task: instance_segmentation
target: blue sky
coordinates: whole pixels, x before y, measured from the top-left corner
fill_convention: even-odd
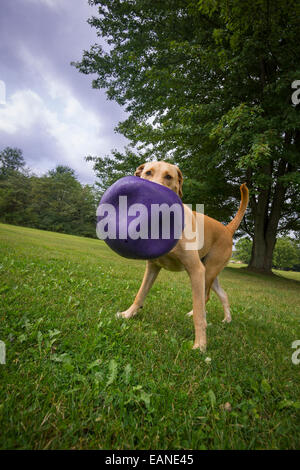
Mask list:
[[[84,161],[84,155],[108,155],[112,148],[123,149],[127,142],[122,136],[114,132],[115,125],[125,117],[123,110],[115,103],[107,100],[104,90],[93,90],[91,86],[92,77],[81,74],[69,62],[82,59],[82,51],[100,40],[96,35],[96,31],[87,24],[87,19],[93,14],[97,14],[97,9],[88,5],[88,0],[1,0],[0,30],[0,80],[6,84],[6,105],[0,105],[0,150],[7,146],[21,147],[28,166],[39,175],[59,164],[71,166],[76,172],[81,183],[94,183],[94,174],[91,164]]]

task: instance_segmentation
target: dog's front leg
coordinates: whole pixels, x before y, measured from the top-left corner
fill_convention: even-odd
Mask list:
[[[138,311],[143,305],[145,299],[149,291],[156,279],[159,272],[161,268],[150,261],[147,261],[146,269],[143,280],[141,286],[133,303],[126,311],[116,313],[118,317],[129,318],[135,315]]]
[[[205,268],[199,258],[195,260],[186,264],[186,269],[189,275],[191,281],[193,301],[193,317],[195,332],[195,339],[193,349],[199,348],[203,353],[206,349],[206,326],[205,303]]]

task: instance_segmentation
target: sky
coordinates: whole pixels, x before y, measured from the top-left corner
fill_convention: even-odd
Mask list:
[[[92,44],[100,42],[95,30],[87,23],[87,19],[97,12],[97,8],[90,6],[87,0],[1,0],[0,31],[0,151],[7,146],[21,148],[27,166],[38,175],[42,174],[60,164],[69,166],[74,169],[81,183],[90,185],[96,180],[91,162],[85,162],[84,157],[88,155],[108,155],[112,149],[122,150],[127,143],[124,137],[114,131],[117,123],[125,118],[124,110],[112,101],[108,101],[104,90],[92,89],[92,75],[82,75],[70,62],[81,60],[83,50],[88,50]]]

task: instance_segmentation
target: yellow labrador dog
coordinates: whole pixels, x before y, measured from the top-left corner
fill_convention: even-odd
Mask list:
[[[184,204],[184,211],[185,221],[190,222],[197,231],[200,215],[204,221],[204,241],[201,248],[192,250],[186,248],[190,240],[184,229],[182,237],[171,251],[157,259],[147,261],[146,269],[141,286],[133,303],[126,311],[118,313],[119,317],[128,318],[134,316],[143,305],[145,299],[161,268],[173,271],[179,271],[186,270],[190,278],[192,288],[193,310],[188,314],[193,316],[195,332],[195,339],[193,349],[200,348],[201,352],[206,350],[206,318],[205,305],[209,298],[210,288],[214,290],[221,301],[224,309],[225,316],[223,321],[230,322],[231,318],[227,294],[221,287],[218,281],[217,276],[227,264],[231,256],[232,250],[232,238],[244,215],[248,204],[248,190],[245,184],[240,186],[241,196],[241,201],[239,209],[233,220],[226,226],[207,216],[193,212]],[[137,168],[135,175],[148,180],[168,187],[182,197],[182,187],[183,179],[181,171],[174,165],[160,161],[145,163]]]

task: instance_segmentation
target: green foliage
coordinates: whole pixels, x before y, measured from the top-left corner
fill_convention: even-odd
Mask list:
[[[96,207],[99,200],[98,190],[89,185],[81,185],[77,179],[73,169],[63,166],[58,166],[43,176],[38,177],[25,171],[18,171],[16,166],[8,172],[4,173],[0,179],[0,220],[7,223],[32,227],[64,233],[70,233],[83,236],[96,237]]]
[[[125,154],[123,155],[114,150],[112,156],[97,157],[89,156],[85,157],[87,161],[94,161],[94,169],[96,174],[99,178],[97,185],[101,194],[111,185],[120,178],[124,176],[133,175],[136,168],[140,165],[145,162],[145,157],[141,155],[137,155],[127,148]]]
[[[273,267],[277,269],[283,269],[281,270],[289,269],[300,270],[300,248],[298,244],[293,240],[287,237],[277,239],[274,251],[273,258]]]
[[[0,153],[0,180],[1,180],[8,176],[12,173],[24,169],[25,161],[22,154],[22,150],[17,148],[5,147]]]
[[[205,203],[207,214],[226,223],[230,219],[239,199],[238,185],[246,181],[250,190],[250,206],[241,229],[256,240],[252,263],[259,264],[259,257],[264,250],[262,269],[269,269],[276,235],[299,229],[299,220],[296,215],[299,204],[300,118],[299,107],[291,103],[291,83],[300,77],[299,63],[296,58],[300,56],[300,2],[280,0],[255,0],[251,2],[236,0],[187,0],[155,1],[144,0],[130,1],[90,0],[90,4],[98,6],[98,14],[88,20],[103,40],[84,52],[82,60],[74,65],[84,74],[95,74],[93,88],[106,88],[108,97],[126,108],[127,117],[116,129],[130,140],[131,162],[135,153],[139,159],[166,159],[178,163],[185,177],[184,196],[187,203]],[[128,152],[118,156],[119,176],[129,171]],[[105,173],[102,155],[99,159],[98,174],[104,189],[111,180]],[[126,168],[122,169],[122,159]]]
[[[273,253],[272,266],[275,269],[300,271],[300,251],[299,244],[297,240],[286,237],[281,237],[276,240],[275,248]],[[251,256],[252,248],[252,241],[248,238],[244,237],[237,242],[235,246],[236,250],[234,253],[234,257],[244,263],[248,264],[250,260]]]
[[[243,237],[245,238],[241,238],[236,244],[235,247],[236,249],[235,254],[235,258],[236,258],[244,263],[248,264],[250,262],[252,246],[252,243],[250,239],[246,237]]]

